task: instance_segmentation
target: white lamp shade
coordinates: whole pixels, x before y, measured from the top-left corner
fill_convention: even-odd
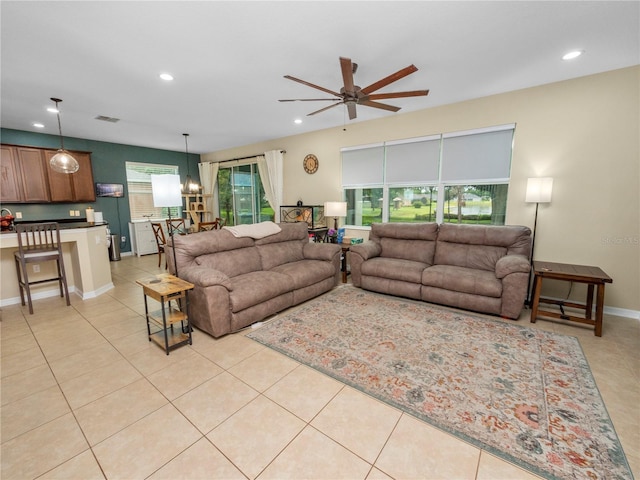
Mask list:
[[[347,202],[324,202],[324,217],[346,217],[347,213]]]
[[[182,205],[181,188],[180,178],[179,175],[151,175],[152,192],[154,207],[173,207]]]
[[[544,177],[542,178],[528,178],[527,184],[525,202],[530,203],[547,203],[551,202],[553,178],[549,177]]]

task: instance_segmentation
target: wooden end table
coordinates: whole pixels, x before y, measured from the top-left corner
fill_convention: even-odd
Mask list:
[[[577,322],[594,326],[594,336],[602,336],[602,328],[605,284],[613,282],[612,278],[598,267],[539,261],[533,261],[534,274],[533,297],[530,322],[534,324],[538,316],[555,318]],[[540,297],[542,282],[543,278],[573,282],[584,283],[588,284],[586,305],[573,302]],[[570,315],[564,312],[564,305],[586,311],[584,317]],[[539,303],[553,304],[560,306],[560,312],[539,309]],[[597,286],[595,320],[592,317],[594,286]]]
[[[188,317],[188,291],[194,288],[194,285],[170,274],[159,274],[153,277],[136,281],[143,289],[147,326],[149,341],[153,341],[165,349],[167,355],[175,348],[187,344],[192,345],[192,330]],[[160,303],[161,307],[160,311],[149,312],[148,303],[148,296]],[[174,331],[174,324],[180,322],[181,328],[179,332]],[[152,325],[159,329],[152,333],[151,329]],[[173,307],[171,301],[175,302]]]
[[[347,259],[347,254],[350,249],[350,244],[341,243],[340,245],[342,250],[341,255],[341,265],[342,279],[342,283],[347,283],[347,277],[349,274]]]

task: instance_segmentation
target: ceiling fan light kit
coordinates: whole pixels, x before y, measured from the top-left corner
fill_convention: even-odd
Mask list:
[[[343,85],[338,92],[322,87],[289,75],[283,77],[334,96],[336,98],[290,99],[283,99],[279,102],[304,101],[328,101],[334,103],[306,115],[310,116],[320,113],[341,104],[346,106],[350,120],[356,119],[357,115],[356,106],[361,105],[394,112],[400,111],[399,107],[376,101],[379,100],[424,96],[428,95],[429,90],[418,90],[401,92],[373,93],[380,89],[417,71],[416,65],[410,65],[364,88],[355,85],[353,76],[357,69],[357,64],[345,57],[340,57],[340,64],[343,81]]]

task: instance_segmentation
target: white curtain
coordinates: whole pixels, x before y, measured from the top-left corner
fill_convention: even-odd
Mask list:
[[[264,156],[257,156],[257,163],[260,176],[267,200],[273,209],[275,214],[275,223],[280,222],[280,206],[282,205],[283,191],[283,153],[279,150],[266,151]]]
[[[202,183],[205,207],[208,212],[205,215],[205,221],[212,221],[217,217],[219,217],[219,210],[217,190],[217,176],[219,168],[219,164],[216,162],[204,162],[199,164],[199,169],[200,179]]]

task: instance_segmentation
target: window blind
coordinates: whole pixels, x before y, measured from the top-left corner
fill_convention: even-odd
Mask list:
[[[344,186],[353,185],[378,185],[383,183],[384,179],[384,148],[382,144],[353,149],[342,149],[342,182]]]
[[[390,184],[393,183],[432,183],[438,181],[440,150],[440,136],[435,136],[409,142],[388,142],[386,145],[386,182]]]
[[[513,135],[514,129],[510,129],[480,133],[444,136],[442,148],[442,170],[441,179],[445,182],[453,182],[496,179],[510,179],[510,170]]]

